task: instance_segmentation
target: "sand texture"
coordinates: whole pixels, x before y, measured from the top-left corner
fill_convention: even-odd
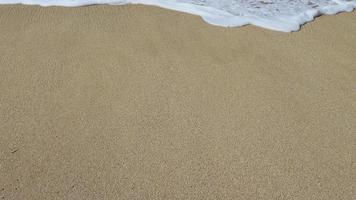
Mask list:
[[[2,6],[0,10],[0,200],[55,199],[173,199],[302,200],[355,200],[356,169],[356,12],[322,17],[303,27],[300,32],[282,33],[249,26],[228,29],[210,25],[202,21],[199,17],[148,6],[94,6],[75,8],[24,6]]]

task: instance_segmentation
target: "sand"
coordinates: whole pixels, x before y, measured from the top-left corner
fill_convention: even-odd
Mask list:
[[[0,12],[0,199],[250,199],[313,199],[348,200],[355,199],[356,87],[356,12],[321,17],[294,33],[282,33],[249,26],[229,29],[210,25],[202,21],[199,17],[149,6],[93,6],[77,8],[43,8],[35,6],[3,6]]]

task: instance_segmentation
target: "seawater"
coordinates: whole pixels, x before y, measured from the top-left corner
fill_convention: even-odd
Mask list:
[[[207,22],[214,25],[229,27],[237,27],[250,24],[278,31],[289,32],[299,30],[301,25],[312,20],[317,16],[325,14],[331,15],[341,12],[350,12],[356,8],[356,0],[0,0],[0,4],[23,4],[47,6],[66,6],[70,7],[97,4],[121,5],[126,4],[139,4],[152,5],[174,10],[193,14],[201,16]]]

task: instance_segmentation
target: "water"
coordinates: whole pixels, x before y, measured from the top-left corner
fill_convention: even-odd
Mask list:
[[[274,30],[288,32],[299,30],[301,25],[312,20],[317,16],[324,14],[334,14],[345,11],[350,12],[356,8],[356,0],[0,0],[0,4],[15,4],[19,3],[26,4],[32,4],[44,6],[81,6],[95,4],[110,4],[114,5],[131,4],[140,4],[153,5],[165,8],[193,14],[201,16],[207,22],[211,24],[229,27],[236,27],[250,24]]]

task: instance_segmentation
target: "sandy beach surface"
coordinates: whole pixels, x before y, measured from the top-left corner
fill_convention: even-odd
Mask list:
[[[0,199],[225,199],[326,200],[355,200],[356,117],[356,12],[322,17],[304,26],[300,32],[282,33],[249,26],[238,28],[221,28],[204,23],[199,17],[149,6],[96,6],[69,8],[1,5],[0,10]]]

